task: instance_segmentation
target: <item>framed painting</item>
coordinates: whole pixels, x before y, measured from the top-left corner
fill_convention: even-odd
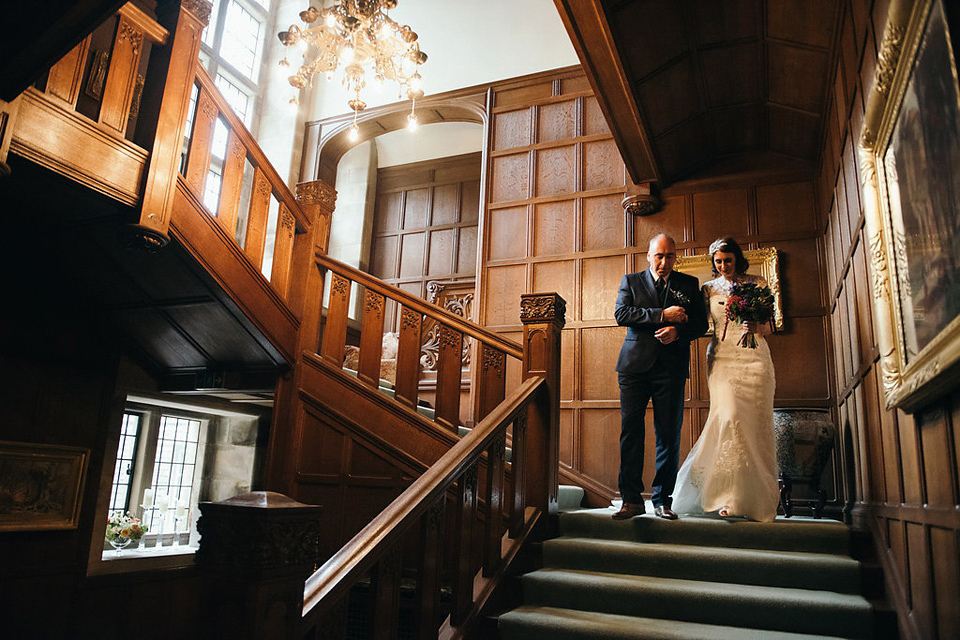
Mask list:
[[[89,454],[88,449],[51,445],[0,441],[0,531],[60,529],[77,529],[83,487]]]
[[[755,274],[763,277],[768,283],[774,298],[774,325],[777,331],[782,330],[784,324],[781,289],[780,285],[778,252],[776,248],[768,247],[743,252],[750,265],[748,273]],[[676,270],[697,277],[702,284],[715,278],[712,271],[711,256],[706,254],[690,256],[679,256],[675,265]],[[712,320],[709,320],[707,335],[712,335],[714,331]]]
[[[877,339],[880,350],[886,406],[912,411],[955,386],[960,362],[960,92],[954,48],[942,0],[892,0],[872,91],[868,99],[859,153],[864,198],[865,226],[869,238]]]

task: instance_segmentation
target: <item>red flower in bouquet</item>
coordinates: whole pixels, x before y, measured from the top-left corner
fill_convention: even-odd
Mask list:
[[[725,310],[726,321],[723,335],[721,339],[725,339],[727,326],[732,321],[736,323],[753,322],[761,323],[772,321],[774,309],[774,298],[769,287],[757,285],[754,281],[743,283],[734,283],[726,303]],[[756,338],[753,333],[745,332],[738,342],[739,347],[752,348],[757,348]]]

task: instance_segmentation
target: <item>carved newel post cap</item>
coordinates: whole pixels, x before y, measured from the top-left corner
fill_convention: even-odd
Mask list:
[[[197,524],[201,537],[196,556],[196,565],[220,572],[247,575],[278,575],[311,571],[318,560],[319,548],[319,521],[321,506],[302,504],[280,493],[265,491],[257,491],[236,496],[220,502],[202,502],[199,506],[202,515]]]
[[[550,322],[558,324],[561,328],[565,323],[565,301],[558,293],[541,293],[521,294],[521,303],[520,316],[522,324],[536,324]]]

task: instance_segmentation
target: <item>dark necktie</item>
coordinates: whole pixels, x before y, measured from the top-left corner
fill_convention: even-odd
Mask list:
[[[656,288],[658,296],[658,300],[664,304],[665,300],[664,294],[666,286],[666,282],[664,278],[659,278],[656,283]]]

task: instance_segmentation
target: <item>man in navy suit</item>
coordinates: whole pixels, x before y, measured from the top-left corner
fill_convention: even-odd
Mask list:
[[[618,324],[628,328],[616,365],[620,390],[621,420],[619,488],[623,501],[621,509],[613,515],[613,519],[627,519],[645,512],[642,476],[644,459],[645,415],[647,405],[652,399],[656,442],[656,470],[652,485],[652,501],[656,516],[670,520],[678,518],[671,508],[679,461],[680,431],[683,419],[684,387],[689,374],[690,342],[704,334],[707,328],[706,310],[697,278],[673,270],[677,257],[674,239],[661,233],[650,240],[647,257],[650,267],[639,273],[626,274],[621,281],[614,314]]]

